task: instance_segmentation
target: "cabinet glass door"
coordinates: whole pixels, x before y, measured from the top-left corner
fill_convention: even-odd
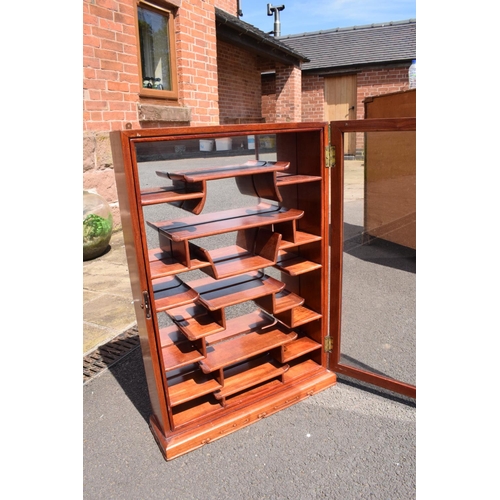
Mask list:
[[[335,164],[331,169],[331,280],[330,303],[331,307],[330,332],[332,339],[330,369],[335,372],[412,398],[416,397],[416,151],[416,118],[411,118],[372,119],[331,122],[331,142],[335,150]],[[347,133],[356,133],[359,153],[355,157],[345,154],[345,137]]]

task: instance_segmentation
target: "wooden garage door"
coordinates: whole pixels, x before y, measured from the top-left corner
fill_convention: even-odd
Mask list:
[[[357,87],[357,82],[356,75],[345,75],[325,78],[325,121],[349,120],[356,119]],[[356,151],[356,133],[350,133],[345,136],[344,153],[347,155],[355,155]]]

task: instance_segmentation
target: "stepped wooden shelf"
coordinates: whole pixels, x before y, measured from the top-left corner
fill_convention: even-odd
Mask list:
[[[216,279],[220,279],[233,276],[254,270],[262,269],[276,264],[278,256],[278,251],[281,240],[281,234],[277,233],[265,228],[260,227],[243,231],[238,231],[237,235],[236,244],[229,247],[209,251],[200,247],[193,248],[190,254],[198,256],[200,260],[209,262],[210,266],[204,267],[203,271]]]
[[[190,266],[188,267],[180,262],[175,258],[174,258],[171,250],[167,251],[161,249],[161,248],[151,249],[148,253],[150,270],[153,281],[160,278],[179,274],[191,270],[199,269],[210,265],[209,261],[201,261],[195,258],[190,258],[189,262]]]
[[[190,186],[196,185],[197,189],[201,186],[205,197],[207,188],[206,181],[234,178],[237,186],[241,193],[247,195],[281,202],[282,198],[279,191],[277,183],[277,173],[286,170],[289,166],[289,162],[277,161],[258,161],[254,160],[238,165],[222,166],[205,168],[197,170],[175,171],[176,172],[156,171],[158,176],[172,180],[179,185],[183,185],[188,191]],[[196,213],[200,213],[199,207],[195,207]]]
[[[278,188],[281,186],[289,185],[298,184],[321,181],[321,176],[301,175],[290,174],[284,173],[278,173],[277,176],[277,184]]]
[[[160,333],[162,340],[162,347],[161,351],[163,364],[166,371],[174,370],[198,362],[204,358],[204,354],[197,349],[196,345],[186,339],[174,342],[170,340],[170,336],[175,336],[179,333],[177,329],[174,325],[173,327],[167,327],[161,330]]]
[[[189,282],[187,286],[198,294],[198,301],[208,309],[212,311],[257,299],[264,296],[276,294],[284,288],[285,284],[261,272],[253,272],[221,280],[216,280],[209,277]]]
[[[291,276],[296,276],[321,268],[321,264],[305,259],[298,255],[284,250],[280,250],[276,262],[275,267]]]
[[[256,244],[256,239],[252,252],[243,247],[238,245],[221,249],[208,251],[192,243],[188,244],[187,257],[181,253],[180,258],[190,265],[188,266],[175,258],[170,241],[165,242],[167,250],[160,248],[149,250],[149,263],[152,279],[175,275],[191,270],[202,269],[210,276],[220,278],[243,272],[259,269],[275,264],[277,268],[291,275],[297,275],[321,267],[318,263],[309,261],[283,250],[301,245],[321,241],[321,238],[316,235],[295,230],[294,237],[295,241],[284,241],[281,236],[274,236],[276,242],[270,241],[271,246],[277,243],[278,249],[278,257],[271,256],[270,249],[274,253],[274,246],[261,247]],[[246,229],[241,235],[238,231],[237,242],[251,231]],[[264,233],[264,228],[255,228],[254,230]],[[264,251],[268,251],[266,259]]]
[[[290,309],[280,312],[275,313],[274,316],[280,321],[290,328],[296,328],[307,323],[320,319],[323,316],[319,313],[306,307],[301,306],[297,306]]]
[[[188,208],[188,205],[198,206],[200,203],[206,197],[206,188],[202,182],[188,187],[187,189],[184,184],[180,188],[176,182],[177,185],[162,187],[154,187],[145,189],[141,191],[141,202],[143,206],[156,205],[154,204],[167,203],[176,204],[180,207],[191,211],[192,209]],[[186,202],[184,207],[182,206],[183,202]]]
[[[183,374],[171,378],[168,390],[171,405],[176,406],[208,394],[218,391],[222,388],[221,384],[215,379],[207,376],[197,371]]]
[[[270,173],[281,172],[289,168],[290,163],[282,161],[262,161],[252,160],[244,163],[244,164],[224,166],[210,167],[194,170],[176,171],[172,172],[160,171],[156,172],[158,176],[167,178],[173,180],[181,180],[187,183],[194,183],[202,181],[217,180],[227,178],[234,178],[243,176],[264,175]]]
[[[198,298],[198,294],[191,288],[185,285],[181,280],[175,276],[173,277],[160,278],[152,282],[154,294],[154,300],[157,311],[164,311],[170,308],[193,302],[194,300]]]
[[[226,370],[224,376],[224,385],[214,394],[216,399],[221,400],[244,390],[258,385],[271,379],[279,377],[289,369],[289,365],[280,364],[269,355],[262,359],[258,358],[244,364],[238,365]]]
[[[321,314],[303,306],[305,299],[288,290],[284,290],[274,294],[255,298],[255,303],[264,310],[271,314],[280,321],[290,328],[295,328],[299,326],[321,318]]]
[[[277,324],[274,326],[264,330],[255,331],[214,345],[207,353],[207,357],[199,362],[200,366],[204,373],[210,373],[220,369],[269,351],[274,348],[279,347],[296,339],[297,333],[288,331],[283,327]]]
[[[237,185],[241,192],[245,194],[276,201],[282,201],[278,187],[278,182],[283,183],[283,179],[278,181],[277,172],[282,172],[289,167],[289,162],[250,161],[243,164],[175,172],[159,171],[155,172],[159,177],[168,179],[172,181],[172,185],[168,186],[152,187],[141,190],[141,206],[147,206],[164,203],[168,203],[193,213],[200,214],[205,206],[207,192],[207,181],[233,177],[237,179]],[[307,182],[297,176],[293,176],[296,182]]]
[[[296,220],[303,216],[303,211],[261,203],[257,206],[179,219],[174,221],[154,222],[148,221],[148,225],[158,231],[160,248],[166,255],[175,255],[178,263],[188,269],[204,267],[207,273],[217,279],[273,265],[276,261],[282,233],[289,239],[296,241]],[[237,232],[237,244],[234,248],[215,251],[209,251],[190,242],[190,240],[223,234],[230,232]],[[167,264],[173,265],[173,261],[167,259],[161,265],[150,261],[150,265],[155,264],[156,273],[166,270]],[[271,231],[268,226],[274,226],[279,231]],[[206,268],[200,263],[205,261],[208,263]]]
[[[284,227],[286,223],[295,233],[296,220],[303,216],[304,210],[290,209],[265,203],[262,203],[254,207],[249,207],[201,215],[196,217],[192,216],[171,221],[157,222],[148,221],[148,225],[158,231],[161,244],[162,236],[173,242],[184,242],[195,239],[207,237],[240,230],[279,224]]]
[[[226,322],[226,326],[224,330],[217,334],[213,334],[206,338],[207,345],[210,346],[237,336],[245,334],[252,331],[263,330],[277,323],[275,318],[263,311],[258,309],[250,313],[230,319]]]
[[[227,328],[225,317],[222,310],[211,312],[201,305],[192,303],[187,305],[168,310],[166,311],[168,315],[175,323],[186,337],[188,339],[194,341],[219,332],[223,331]]]
[[[277,360],[281,363],[287,363],[297,358],[322,348],[321,345],[308,337],[304,336],[298,338],[292,342],[288,344],[281,346]]]

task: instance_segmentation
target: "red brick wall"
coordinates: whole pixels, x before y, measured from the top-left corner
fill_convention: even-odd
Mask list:
[[[261,80],[257,56],[228,43],[219,41],[217,47],[218,78],[220,123],[246,123],[261,119],[262,114],[261,109]]]
[[[400,67],[396,68],[381,68],[362,71],[357,76],[357,106],[356,119],[364,119],[364,101],[366,98],[409,89],[408,74],[408,67]],[[364,133],[356,133],[356,151],[362,152],[364,148]]]
[[[237,0],[216,0],[211,3],[214,3],[215,7],[216,7],[234,16],[237,16]]]
[[[364,119],[364,106],[363,101],[368,97],[405,90],[409,89],[408,78],[408,67],[399,68],[375,69],[363,71],[357,74],[357,119]]]
[[[324,78],[317,75],[303,75],[302,80],[302,121],[308,122],[313,121],[324,121]]]
[[[179,90],[179,101],[181,105],[191,108],[191,125],[215,125],[219,124],[217,62],[217,49],[215,25],[215,12],[214,5],[202,0],[190,0],[189,2],[183,1],[176,17],[176,43]]]
[[[83,125],[84,131],[107,131],[123,128],[125,122],[131,122],[134,127],[138,126],[137,106],[139,89],[134,16],[134,3],[130,0],[101,0],[97,3],[91,0],[83,0],[83,66],[84,72]]]
[[[276,122],[276,78],[274,72],[269,74],[263,74],[261,78],[262,92],[262,115],[265,119],[265,121],[271,123]]]
[[[300,122],[302,114],[301,95],[302,73],[300,68],[292,66],[287,66],[280,64],[276,64],[276,122]]]

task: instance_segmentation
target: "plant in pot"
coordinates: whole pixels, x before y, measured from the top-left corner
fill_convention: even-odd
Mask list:
[[[93,259],[103,254],[108,248],[112,233],[113,223],[112,214],[109,205],[104,198],[96,193],[84,190],[83,193],[83,259],[84,261]]]

